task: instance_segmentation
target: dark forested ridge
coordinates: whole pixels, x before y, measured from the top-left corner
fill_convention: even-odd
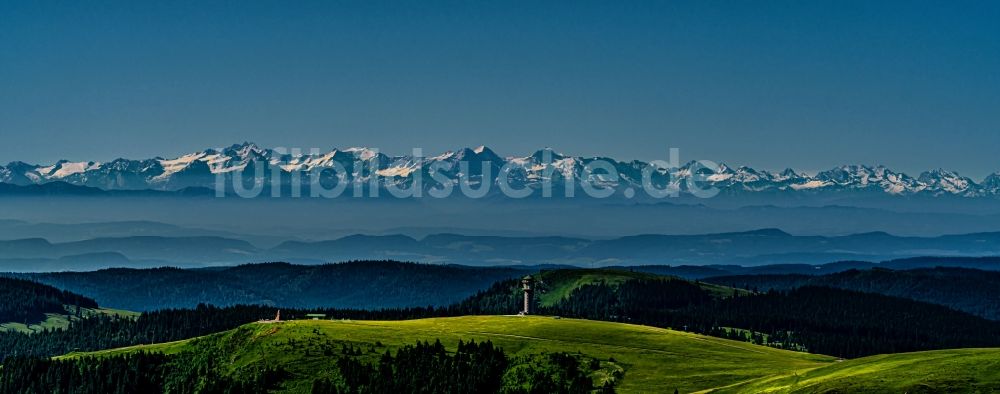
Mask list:
[[[370,309],[374,308],[446,305],[460,301],[497,281],[520,276],[535,269],[526,267],[478,267],[406,263],[393,261],[355,261],[346,263],[319,265],[298,265],[283,263],[268,263],[204,269],[157,268],[149,269],[110,269],[88,272],[35,273],[10,275],[37,281],[90,297],[107,307],[139,311],[169,308],[192,308],[201,303],[219,306],[253,304],[303,308],[329,307]],[[854,261],[835,262],[818,266],[795,264],[748,267],[732,266],[638,266],[618,269],[696,279],[713,278],[705,282],[748,287],[786,289],[809,284],[873,292],[941,304],[989,318],[995,318],[997,294],[992,282],[1000,273],[990,270],[981,275],[961,268],[935,270],[935,266],[973,266],[998,270],[997,258],[926,257],[885,261],[881,263]],[[836,273],[859,272],[869,276],[882,276],[851,284]],[[729,279],[733,276],[760,276],[755,279]],[[885,266],[897,270],[895,274],[885,274]],[[796,274],[802,277],[776,278],[786,274]],[[804,276],[817,276],[822,278],[810,279]]]
[[[873,261],[846,260],[820,264],[788,263],[743,266],[730,264],[690,265],[648,265],[607,267],[607,268],[626,269],[663,275],[677,276],[693,280],[717,277],[769,275],[804,275],[813,276],[833,274],[851,270],[868,270],[872,269],[905,270],[927,269],[940,267],[963,268],[990,271],[1000,271],[1000,257],[978,257],[927,256],[895,259],[878,262]]]
[[[90,272],[72,272],[19,274],[25,277],[92,297],[105,306],[129,310],[142,311],[170,308],[192,308],[202,303],[220,306],[247,304],[258,304],[297,308],[311,308],[328,307],[369,309],[434,305],[447,305],[459,301],[499,280],[518,276],[524,273],[525,269],[500,267],[492,268],[407,263],[392,261],[355,261],[345,263],[318,265],[296,265],[284,263],[254,264],[212,269],[188,269],[168,268],[146,269],[109,269]]]
[[[856,357],[884,353],[964,347],[987,347],[1000,346],[1000,323],[938,305],[890,296],[823,287],[804,287],[793,290],[746,294],[733,291],[733,296],[720,298],[691,282],[665,279],[634,279],[615,285],[603,283],[587,284],[572,291],[569,296],[551,306],[539,306],[539,313],[599,320],[619,321],[680,329],[729,338],[753,341],[767,345],[845,357]],[[520,307],[521,299],[516,289],[517,281],[506,281],[477,294],[460,304],[460,310],[489,314],[516,313]],[[758,333],[755,337],[738,333]]]
[[[754,296],[738,297],[711,303],[690,310],[685,313],[703,329],[713,329],[707,325],[744,328],[781,338],[790,331],[793,341],[805,346],[808,351],[850,358],[879,354],[935,349],[1000,346],[1000,324],[941,306],[888,296],[821,287],[804,287],[786,292],[774,291]]]
[[[789,290],[804,286],[823,286],[900,297],[942,305],[993,320],[1000,320],[1000,272],[978,270],[965,268],[938,267],[907,270],[891,270],[878,268],[867,270],[852,270],[826,275],[813,276],[809,275],[754,275],[709,277],[704,281],[722,285],[762,290]]]
[[[55,313],[64,314],[68,313],[65,306],[73,306],[78,308],[98,308],[97,303],[91,299],[68,291],[60,290],[51,286],[26,280],[0,277],[0,322],[35,323],[44,320],[46,313]]]
[[[895,259],[881,262],[878,266],[882,268],[898,270],[904,270],[922,268],[947,267],[967,268],[992,271],[1000,271],[1000,257],[996,256],[973,257],[935,256],[924,256],[922,257],[915,257]],[[982,236],[988,236],[986,233]]]

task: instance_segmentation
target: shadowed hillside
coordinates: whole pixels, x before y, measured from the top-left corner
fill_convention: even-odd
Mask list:
[[[90,272],[68,272],[23,275],[35,280],[91,296],[102,304],[137,311],[171,308],[191,308],[201,303],[223,306],[241,304],[257,304],[307,308],[322,307],[355,308],[376,308],[445,305],[458,301],[498,280],[519,276],[523,271],[516,268],[481,268],[405,263],[390,261],[358,261],[346,263],[308,266],[281,263],[258,264],[214,269],[188,270],[169,268],[139,270],[131,269],[112,269]]]
[[[912,299],[942,305],[993,320],[1000,320],[1000,272],[960,268],[938,267],[896,271],[887,269],[853,270],[821,276],[795,275],[758,275],[724,276],[708,278],[704,281],[724,285],[766,291],[770,289],[781,290],[788,290],[804,286],[824,286]]]

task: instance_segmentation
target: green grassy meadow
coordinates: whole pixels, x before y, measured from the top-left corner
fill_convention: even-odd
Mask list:
[[[0,323],[0,331],[17,331],[27,333],[33,333],[45,330],[60,329],[65,329],[69,327],[71,321],[77,319],[76,314],[75,307],[71,306],[65,306],[66,310],[66,314],[47,313],[45,320],[28,324],[16,322],[12,322]],[[140,314],[136,312],[115,309],[103,308],[98,309],[84,308],[80,313],[85,317],[90,317],[100,315],[107,315],[125,317],[135,317]]]
[[[616,286],[629,280],[638,279],[668,279],[672,277],[648,273],[613,269],[559,269],[561,270],[545,271],[535,275],[541,291],[536,292],[539,304],[543,306],[551,306],[563,299],[568,297],[572,291],[585,285],[603,282],[611,286]],[[734,292],[745,293],[745,290],[732,288],[708,283],[697,283],[700,287],[717,297],[725,297],[732,296]],[[678,278],[672,278],[678,280],[685,280]]]
[[[957,349],[881,355],[844,361],[803,373],[795,373],[760,379],[732,386],[718,391],[724,393],[817,393],[840,392],[877,393],[983,393],[1000,392],[1000,349]]]
[[[660,392],[678,390],[688,392],[713,389],[776,375],[803,374],[812,369],[834,364],[835,358],[787,351],[670,330],[627,324],[535,316],[466,316],[399,321],[318,321],[306,320],[275,323],[256,323],[215,335],[173,343],[140,346],[67,356],[119,354],[123,352],[146,351],[173,353],[191,351],[214,353],[226,360],[227,373],[237,376],[243,371],[264,366],[282,365],[293,375],[283,388],[289,392],[308,392],[314,378],[334,374],[336,357],[323,355],[324,346],[347,344],[369,349],[372,361],[385,351],[422,341],[440,340],[447,348],[454,349],[459,340],[491,341],[513,356],[527,356],[549,352],[578,353],[601,362],[602,369],[592,376],[598,383],[616,370],[624,371],[616,387],[621,392]]]

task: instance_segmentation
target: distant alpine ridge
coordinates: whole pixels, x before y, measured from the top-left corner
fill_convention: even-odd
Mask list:
[[[423,172],[424,188],[435,186],[429,175],[436,161],[446,165],[435,170],[454,185],[460,182],[478,185],[485,181],[495,184],[504,165],[515,169],[509,177],[510,186],[518,188],[539,188],[545,179],[559,185],[570,179],[623,190],[642,187],[642,172],[649,164],[641,161],[620,161],[603,157],[577,157],[564,155],[547,148],[523,157],[501,157],[487,147],[466,148],[432,157],[389,156],[369,148],[334,149],[325,153],[292,155],[282,153],[247,142],[222,149],[209,149],[172,159],[156,158],[141,160],[117,159],[106,163],[60,161],[50,165],[40,165],[12,162],[0,168],[0,182],[23,186],[59,182],[110,190],[179,190],[187,188],[215,188],[217,174],[233,174],[239,172],[269,181],[275,175],[324,171],[318,175],[321,180],[335,182],[361,182],[405,187],[411,184],[415,173]],[[722,164],[712,171],[689,162],[669,171],[669,177],[661,171],[652,177],[658,188],[669,185],[683,191],[696,171],[704,186],[714,186],[724,193],[755,193],[764,192],[813,193],[859,191],[893,195],[915,195],[975,197],[1000,197],[1000,172],[989,175],[980,183],[954,172],[940,169],[925,172],[915,177],[881,166],[845,165],[811,175],[789,169],[776,173],[743,166],[735,168]],[[587,164],[600,160],[610,163],[619,175],[617,180],[589,170]],[[343,175],[327,170],[332,161],[338,163],[346,170]],[[462,162],[467,163],[468,174],[462,174]],[[355,172],[358,162],[368,170]],[[262,167],[265,171],[254,173],[255,166]]]

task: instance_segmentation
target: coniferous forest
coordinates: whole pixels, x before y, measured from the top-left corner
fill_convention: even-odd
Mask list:
[[[402,347],[393,353],[387,350],[374,362],[367,362],[360,357],[364,351],[354,347],[344,347],[338,352],[327,351],[326,355],[336,359],[337,375],[315,380],[311,388],[313,394],[370,393],[508,393],[513,394],[546,393],[582,394],[594,392],[593,383],[587,374],[596,364],[586,362],[576,355],[555,353],[523,358],[512,358],[489,342],[460,342],[455,352],[448,352],[438,340],[432,343],[426,341]],[[126,393],[201,393],[205,394],[266,393],[278,386],[289,374],[279,367],[263,367],[237,379],[226,377],[218,373],[219,364],[226,361],[193,352],[172,355],[139,352],[124,355],[58,360],[34,357],[9,358],[0,370],[0,392],[32,394],[62,393],[85,394]],[[599,388],[600,392],[615,392],[611,384]]]
[[[192,354],[170,355],[140,352],[131,354],[102,357],[89,357],[67,360],[53,360],[41,358],[20,358],[8,360],[0,371],[0,392],[34,394],[61,393],[95,394],[108,393],[152,393],[165,392],[185,394],[192,393],[218,394],[253,393],[266,393],[282,380],[284,373],[281,369],[267,369],[239,380],[228,378],[220,375],[211,363],[201,362]]]
[[[37,322],[45,319],[45,313],[65,314],[69,313],[63,305],[74,306],[77,311],[81,308],[94,308],[98,306],[95,301],[83,296],[49,286],[26,280],[0,277],[0,322]]]

